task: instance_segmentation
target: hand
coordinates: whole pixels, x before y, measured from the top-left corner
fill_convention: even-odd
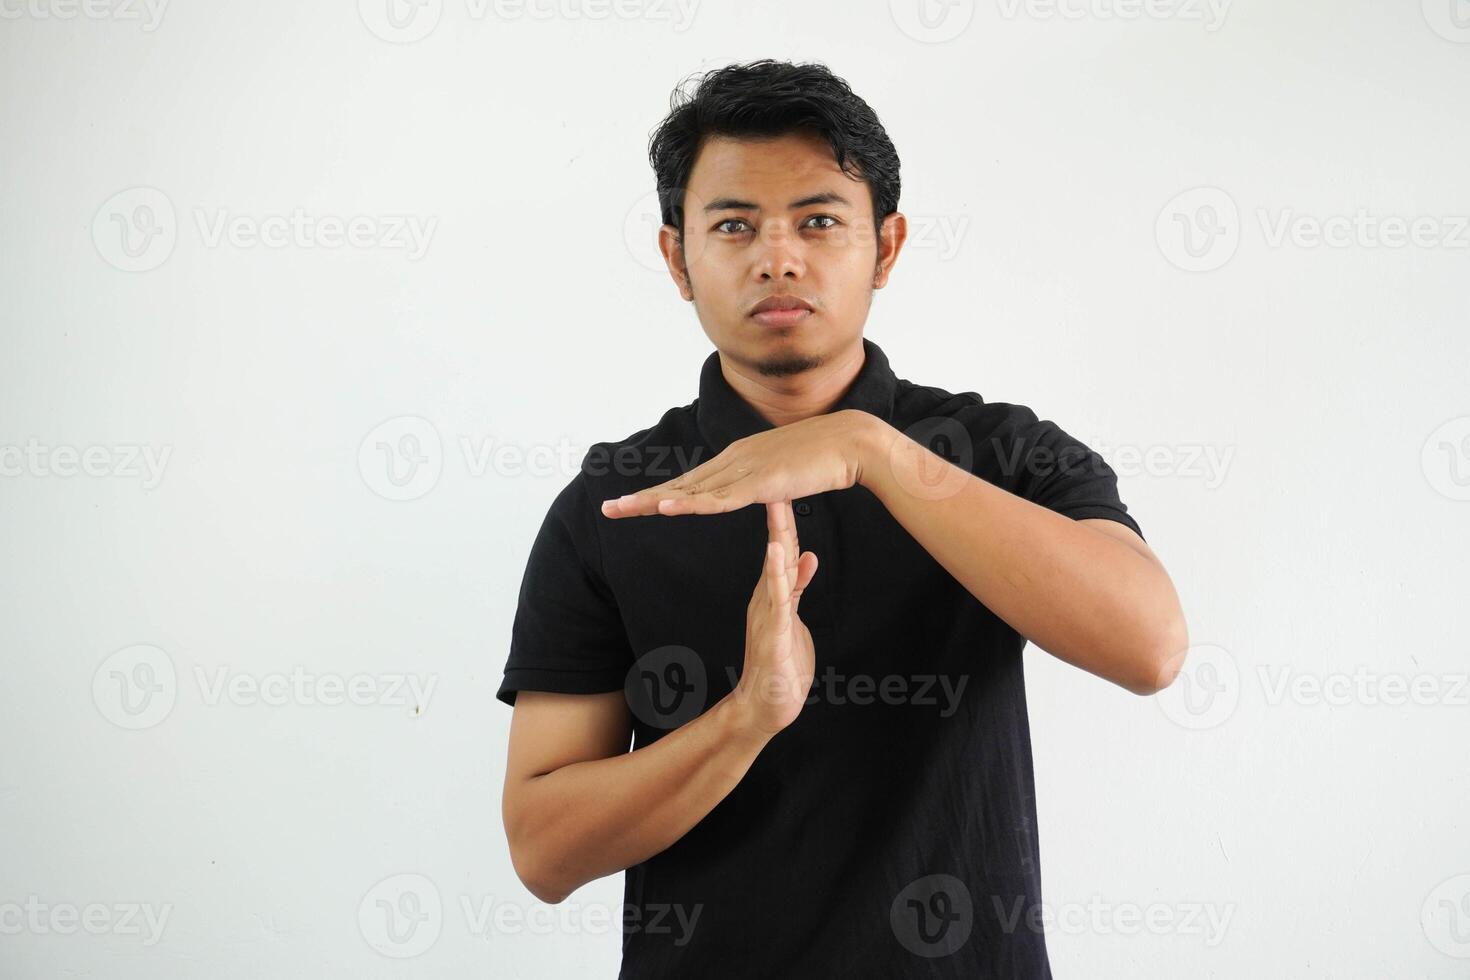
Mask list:
[[[861,481],[876,417],[860,410],[849,409],[803,419],[734,441],[718,455],[674,479],[638,492],[602,502],[602,513],[609,518],[650,515],[711,514],[737,510],[754,503],[771,504],[850,487]],[[787,557],[791,563],[796,561],[794,549]]]
[[[815,552],[800,553],[790,500],[767,504],[768,541],[762,572],[747,609],[744,670],[732,694],[746,725],[767,738],[793,723],[808,696],[815,672],[814,648],[810,632],[797,615],[801,595],[814,576],[818,562]]]

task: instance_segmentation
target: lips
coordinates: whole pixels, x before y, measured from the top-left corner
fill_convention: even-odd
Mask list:
[[[811,305],[798,297],[786,295],[768,297],[759,302],[751,311],[751,315],[775,311],[798,310],[812,311]]]
[[[813,315],[814,311],[808,303],[798,297],[786,295],[768,297],[757,304],[750,313],[751,318],[766,326],[779,327],[792,326]]]

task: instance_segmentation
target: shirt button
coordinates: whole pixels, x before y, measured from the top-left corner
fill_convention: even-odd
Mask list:
[[[803,516],[809,515],[812,509],[810,504],[804,501],[795,502],[793,509],[795,514]]]

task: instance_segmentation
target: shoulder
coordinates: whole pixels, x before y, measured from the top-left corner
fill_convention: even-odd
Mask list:
[[[971,440],[1025,435],[1039,426],[1055,424],[1039,417],[1037,412],[1025,404],[1001,401],[988,401],[976,391],[952,392],[936,386],[921,385],[900,379],[896,396],[894,416],[900,428],[908,426],[934,425],[935,420],[950,420],[964,431]]]

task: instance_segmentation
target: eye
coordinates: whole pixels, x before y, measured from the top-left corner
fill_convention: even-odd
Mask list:
[[[713,230],[720,233],[729,234],[738,234],[753,230],[745,219],[738,218],[724,219],[715,225]],[[820,214],[813,216],[807,220],[807,226],[812,227],[816,230],[827,230],[841,223],[839,219],[831,215]],[[727,229],[731,225],[740,225],[745,227],[737,229]],[[813,226],[811,222],[829,222],[826,224]]]

